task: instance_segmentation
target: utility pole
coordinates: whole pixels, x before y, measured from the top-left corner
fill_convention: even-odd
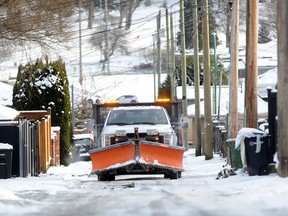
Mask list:
[[[157,98],[157,94],[156,81],[156,69],[157,71],[156,63],[156,59],[155,55],[156,51],[155,46],[155,41],[156,35],[154,34],[152,35],[153,39],[153,79],[154,95],[154,100],[155,102]]]
[[[184,0],[180,0],[180,20],[181,40],[181,62],[182,88],[182,104],[183,116],[186,117],[187,117],[187,89],[186,87],[187,83],[186,62],[186,53],[185,34],[185,29],[184,10]],[[188,133],[187,129],[184,129],[184,137],[186,149],[187,151],[189,147],[188,137]]]
[[[229,9],[227,13],[228,13],[227,15],[226,30],[226,47],[228,47],[229,49],[229,53],[231,53],[231,46],[230,48],[231,43],[231,30],[230,32],[231,26],[231,12],[230,7],[229,5]],[[230,0],[228,4],[232,4],[230,2]]]
[[[171,43],[171,48],[170,52],[171,58],[170,56],[171,62],[171,69],[170,67],[171,73],[171,99],[174,100],[176,96],[175,81],[175,56],[174,52],[175,52],[174,42],[174,38],[173,23],[173,13],[170,13],[170,27]]]
[[[277,5],[277,25],[278,47],[278,74],[277,97],[277,116],[278,114],[277,123],[277,138],[278,150],[277,152],[279,163],[277,170],[279,176],[284,177],[288,177],[288,141],[287,143],[288,137],[288,109],[287,111],[288,103],[287,93],[288,89],[288,73],[287,75],[288,66],[287,62],[288,56],[288,39],[287,41],[288,35],[287,23],[288,15],[288,0],[278,0]]]
[[[107,64],[107,74],[110,75],[110,64],[109,60],[110,56],[109,52],[110,52],[108,41],[108,3],[107,1],[109,0],[105,0],[105,14],[104,12],[105,18],[105,64]]]
[[[79,67],[80,75],[79,82],[81,86],[82,94],[83,92],[83,80],[82,63],[82,29],[81,25],[82,17],[81,15],[82,11],[81,12],[82,8],[82,0],[79,0]]]
[[[171,80],[171,74],[170,59],[170,37],[169,33],[170,35],[169,28],[169,15],[167,6],[165,10],[166,22],[166,40],[167,52],[166,50],[167,54],[167,65],[166,63],[167,75],[169,75],[170,76],[170,80]]]
[[[194,133],[195,131],[195,135],[196,153],[195,151],[196,156],[200,156],[202,155],[201,150],[201,126],[200,105],[200,89],[199,91],[200,86],[200,82],[199,63],[199,51],[198,30],[198,22],[199,24],[198,15],[198,9],[197,0],[192,0],[192,5],[194,5],[194,12],[193,16],[194,26],[193,25],[194,31],[193,37],[194,57],[194,73],[195,103],[195,128]]]
[[[239,39],[238,34],[239,36],[239,0],[234,0],[234,2],[232,8],[232,16],[231,37],[231,43],[230,48],[234,51],[230,53],[230,63],[231,61],[230,68],[229,90],[229,99],[230,103],[229,110],[228,123],[229,121],[228,133],[228,137],[231,138],[236,138],[238,131],[238,57]]]
[[[247,45],[246,50],[247,48],[246,63],[246,83],[245,90],[246,96],[245,94],[246,114],[246,127],[257,128],[257,89],[258,67],[257,61],[258,55],[257,57],[258,34],[258,0],[251,0],[247,2],[247,17],[248,21],[247,23],[248,29],[247,27],[248,38],[246,34]]]
[[[213,32],[212,35],[213,35],[214,47],[214,65],[213,76],[213,80],[214,86],[213,84],[214,89],[213,94],[213,114],[217,115],[217,90],[216,92],[217,86],[217,62],[216,45],[216,34],[217,36],[216,32]],[[219,118],[218,121],[220,120]]]
[[[157,17],[157,62],[158,78],[158,87],[157,85],[158,92],[157,90],[158,94],[157,94],[159,97],[159,89],[161,85],[161,73],[162,69],[161,64],[161,39],[160,35],[161,21],[161,12],[160,9]]]
[[[212,124],[211,103],[211,86],[210,61],[209,30],[209,17],[208,4],[208,0],[204,0],[204,11],[202,20],[203,24],[203,55],[204,61],[203,59],[204,65],[204,111],[205,115],[204,118],[205,140],[204,138],[205,144],[205,159],[208,160],[213,158],[212,132]]]

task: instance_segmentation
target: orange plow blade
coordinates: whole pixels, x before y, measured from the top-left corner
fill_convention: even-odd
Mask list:
[[[184,148],[180,147],[173,146],[169,146],[162,144],[153,144],[140,141],[139,146],[139,152],[140,158],[146,162],[147,163],[153,164],[159,166],[166,166],[174,168],[183,169],[183,160]]]
[[[92,163],[92,172],[98,171],[100,170],[112,168],[113,166],[134,160],[134,156],[135,144],[131,142],[126,142],[128,143],[123,143],[119,145],[114,145],[107,147],[90,151],[90,156]]]

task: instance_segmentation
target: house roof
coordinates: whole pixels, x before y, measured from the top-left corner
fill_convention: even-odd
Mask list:
[[[4,106],[0,104],[0,121],[8,121],[15,120],[19,115],[21,113],[16,110],[9,107]]]

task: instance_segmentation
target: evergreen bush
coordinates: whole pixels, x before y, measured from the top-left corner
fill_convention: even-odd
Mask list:
[[[35,63],[30,62],[25,65],[20,65],[18,68],[18,72],[16,82],[13,89],[13,107],[17,110],[46,110],[51,106],[51,122],[52,126],[60,126],[60,160],[61,164],[65,165],[69,164],[70,160],[71,144],[71,119],[72,121],[70,103],[69,84],[66,72],[65,65],[60,59],[50,63],[47,58],[44,64],[41,59],[37,59]]]

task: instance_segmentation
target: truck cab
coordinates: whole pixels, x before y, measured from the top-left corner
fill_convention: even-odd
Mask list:
[[[157,142],[162,143],[169,145],[177,145],[177,136],[170,122],[170,120],[166,110],[162,107],[158,106],[131,106],[127,107],[118,107],[111,109],[105,121],[101,135],[101,147],[116,144],[120,142],[131,140],[135,138],[135,127],[138,131],[138,139]]]

